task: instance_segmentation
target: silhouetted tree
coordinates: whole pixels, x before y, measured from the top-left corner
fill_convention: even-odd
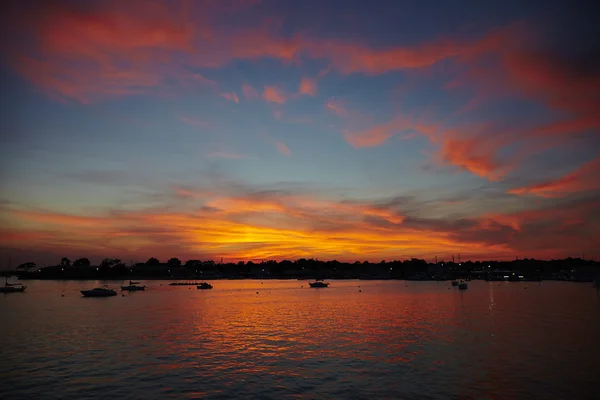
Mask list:
[[[186,260],[185,266],[189,268],[192,268],[198,265],[201,265],[201,261],[199,260],[188,260],[187,262]]]
[[[70,267],[71,265],[71,260],[69,258],[65,257],[63,257],[60,262],[60,265],[63,267]]]
[[[156,258],[152,257],[145,263],[148,265],[156,265],[160,264],[160,261]]]
[[[170,266],[175,267],[177,267],[181,266],[182,262],[181,264],[181,260],[175,257],[168,260],[169,267]]]
[[[75,259],[74,266],[90,266],[91,264],[90,260],[87,258],[80,258],[76,260]]]
[[[111,268],[122,263],[120,259],[114,259],[106,258],[101,262],[100,267],[102,267]]]
[[[27,263],[20,264],[20,265],[15,268],[18,269],[23,269],[27,271],[30,269],[36,268],[36,263],[34,262],[25,262]]]

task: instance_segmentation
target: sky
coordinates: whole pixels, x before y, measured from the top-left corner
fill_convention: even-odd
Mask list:
[[[1,19],[0,265],[24,262],[57,263],[61,257],[144,261],[150,257],[231,261],[310,258],[345,261],[376,261],[412,258],[447,259],[460,253],[463,260],[600,256],[600,27],[598,5],[560,1],[302,1],[280,0],[140,1],[24,1],[6,1]]]

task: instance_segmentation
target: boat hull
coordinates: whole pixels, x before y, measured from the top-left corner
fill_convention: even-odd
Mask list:
[[[327,288],[329,285],[329,283],[315,282],[310,282],[309,284],[311,288]]]
[[[115,296],[117,295],[116,291],[113,290],[109,291],[102,291],[86,290],[82,290],[81,293],[84,297],[110,297]]]
[[[211,285],[198,285],[197,288],[199,290],[208,290],[213,289],[213,286]]]
[[[26,287],[27,286],[13,287],[10,286],[6,287],[0,287],[0,293],[22,293],[25,291]]]
[[[145,289],[145,287],[141,286],[121,286],[121,290],[126,291],[144,291]]]

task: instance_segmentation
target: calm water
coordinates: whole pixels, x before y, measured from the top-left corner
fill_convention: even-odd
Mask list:
[[[146,281],[149,290],[110,298],[81,298],[78,290],[98,286],[99,282],[28,281],[27,293],[0,295],[0,370],[2,399],[211,398],[462,399],[593,399],[600,385],[600,295],[591,285],[561,282],[495,283],[472,281],[467,292],[460,292],[443,282],[365,281],[333,281],[329,289],[309,289],[306,281],[215,281],[212,292],[167,285],[165,281]],[[121,282],[109,282],[116,289]]]

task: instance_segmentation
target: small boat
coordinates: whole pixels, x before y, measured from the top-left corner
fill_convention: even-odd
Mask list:
[[[121,286],[121,290],[128,291],[144,291],[146,287],[147,286],[143,286],[139,285],[139,282],[134,282],[130,280],[129,283],[129,285],[125,286]]]
[[[459,282],[454,280],[451,282],[452,286],[458,286],[459,284]]]
[[[8,276],[5,276],[5,283],[4,287],[0,287],[0,293],[21,293],[25,291],[26,287],[20,283],[9,283],[8,280]],[[9,270],[10,269],[11,259],[9,256],[9,264],[8,268]],[[8,274],[8,270],[7,271]]]
[[[21,293],[25,291],[26,287],[20,283],[8,283],[8,279],[9,278],[5,277],[5,285],[4,287],[0,287],[0,293]]]
[[[460,290],[464,290],[468,289],[468,284],[466,282],[462,281],[458,283],[458,289]]]
[[[314,282],[309,282],[310,287],[313,288],[326,288],[328,287],[330,283],[319,281],[318,280]]]
[[[92,290],[84,290],[80,291],[84,297],[105,297],[116,296],[117,292],[113,289],[109,289],[107,286],[103,286],[105,287],[90,289]]]
[[[197,284],[197,289],[204,290],[208,289],[212,289],[213,287],[212,285],[206,282],[203,282],[198,285]]]

